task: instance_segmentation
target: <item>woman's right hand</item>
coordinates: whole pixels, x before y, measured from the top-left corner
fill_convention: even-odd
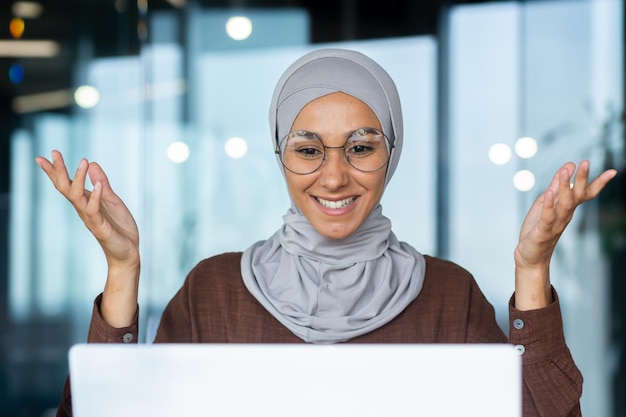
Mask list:
[[[95,237],[103,249],[109,269],[101,307],[101,312],[106,322],[115,327],[124,327],[131,323],[136,311],[138,284],[140,265],[138,228],[132,215],[122,200],[113,192],[106,175],[99,164],[82,159],[72,180],[69,175],[62,154],[55,150],[52,154],[52,162],[43,157],[36,157],[36,162],[42,168],[58,191],[69,200],[88,229]],[[85,190],[85,182],[88,174],[93,186],[93,191]]]

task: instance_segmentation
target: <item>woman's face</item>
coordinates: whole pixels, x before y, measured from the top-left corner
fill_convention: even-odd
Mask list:
[[[386,166],[374,172],[362,172],[353,167],[346,161],[343,148],[326,149],[326,159],[318,170],[310,174],[300,175],[285,170],[286,181],[292,200],[317,231],[324,236],[333,239],[342,239],[354,233],[365,221],[380,200],[384,189]],[[374,112],[363,102],[349,95],[337,92],[319,98],[309,103],[302,109],[293,123],[291,131],[304,130],[314,133],[322,139],[326,147],[343,147],[350,132],[363,127],[371,127],[382,130],[380,123]]]

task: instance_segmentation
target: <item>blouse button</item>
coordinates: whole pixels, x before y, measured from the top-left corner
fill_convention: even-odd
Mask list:
[[[514,328],[520,330],[524,327],[524,323],[523,320],[519,319],[515,319],[513,322],[513,324]]]
[[[124,334],[122,339],[124,343],[130,343],[132,342],[134,338],[132,333],[128,333]]]
[[[515,345],[515,350],[521,355],[523,355],[525,352],[525,347],[522,345]]]

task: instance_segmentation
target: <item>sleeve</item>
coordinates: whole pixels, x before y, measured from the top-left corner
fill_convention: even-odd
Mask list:
[[[117,328],[111,326],[106,323],[101,315],[100,308],[102,297],[102,293],[96,297],[95,300],[87,339],[88,343],[137,343],[138,339],[138,328],[139,306],[131,324],[127,327]]]
[[[516,310],[514,295],[509,302],[509,342],[515,345],[518,352],[522,355],[523,371],[523,417],[575,417],[581,415],[580,402],[583,380],[582,375],[576,366],[565,342],[558,296],[553,288],[553,303],[544,308],[527,311]]]
[[[129,326],[121,328],[115,328],[107,324],[102,317],[100,309],[102,294],[99,294],[94,301],[93,311],[87,339],[88,343],[137,343],[138,337],[138,328],[139,306],[132,323]],[[69,375],[64,385],[61,402],[57,410],[56,416],[61,417],[72,416],[71,390]]]

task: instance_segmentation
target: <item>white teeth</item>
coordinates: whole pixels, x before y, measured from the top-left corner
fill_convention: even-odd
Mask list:
[[[317,201],[325,207],[328,208],[333,209],[337,209],[344,208],[351,204],[356,198],[354,197],[350,197],[342,200],[336,201],[330,201],[322,199],[318,197],[317,196]]]

